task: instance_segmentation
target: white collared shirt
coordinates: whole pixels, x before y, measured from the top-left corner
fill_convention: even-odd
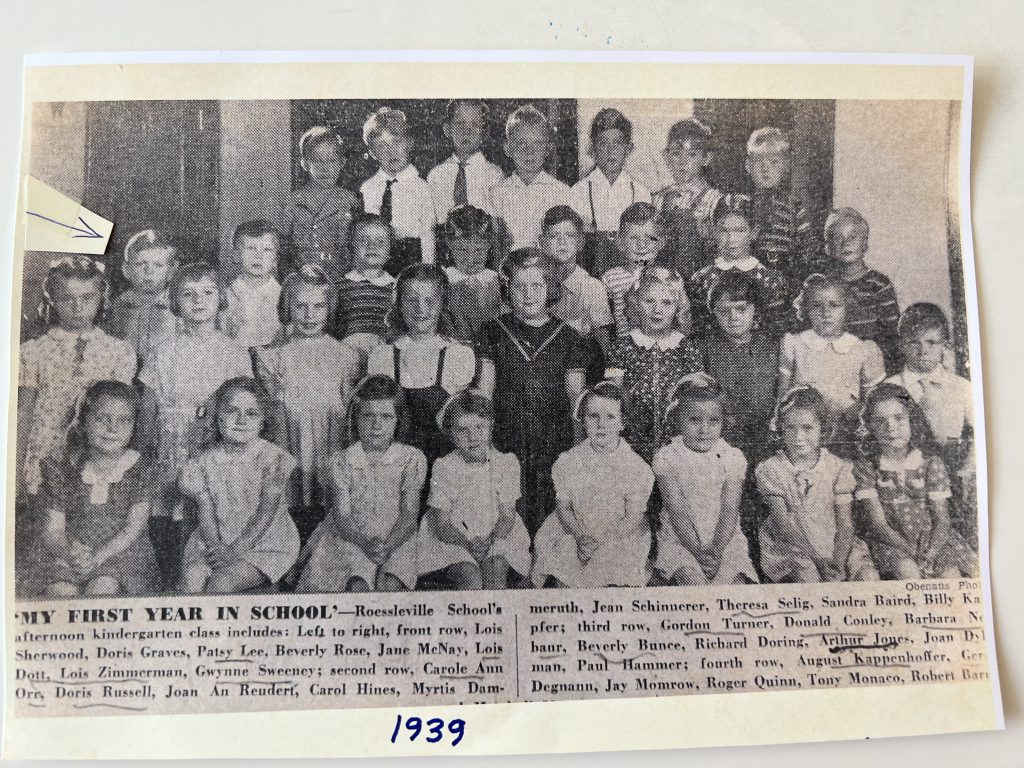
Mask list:
[[[492,191],[492,207],[493,215],[503,220],[512,238],[512,249],[538,245],[544,215],[551,207],[570,204],[570,188],[542,170],[528,185],[514,172]]]
[[[490,214],[492,213],[492,190],[506,178],[503,171],[497,166],[487,160],[481,152],[476,152],[465,161],[468,203]],[[453,154],[430,171],[427,177],[427,182],[434,207],[435,221],[440,224],[445,223],[449,212],[455,207],[454,196],[454,188],[459,166],[459,158]]]
[[[577,265],[562,282],[562,294],[558,302],[550,308],[551,314],[561,319],[583,336],[590,336],[595,329],[612,325],[614,321],[606,289],[602,282]]]
[[[859,339],[848,332],[834,339],[820,336],[812,328],[800,333],[784,335],[781,348],[780,372],[789,379],[789,386],[809,385],[815,387],[834,411],[843,412],[861,400],[862,395],[884,379],[885,373],[882,352],[874,341]]]
[[[936,439],[940,442],[960,439],[965,426],[973,425],[972,392],[971,382],[949,371],[940,363],[932,372],[921,373],[905,369],[900,373],[886,380],[904,387],[922,408]]]
[[[595,167],[590,174],[575,184],[571,190],[571,205],[581,217],[589,229],[602,232],[614,232],[618,231],[621,213],[635,202],[651,203],[651,195],[647,188],[634,179],[624,168],[612,184],[602,171]]]
[[[400,370],[396,373],[399,385],[407,389],[421,389],[438,384],[451,395],[465,388],[472,382],[476,372],[476,359],[472,348],[446,337],[436,334],[428,337],[412,338],[407,335],[400,336],[393,344],[383,344],[374,348],[369,357],[367,375],[380,374],[395,377],[394,349],[399,351]],[[445,360],[439,383],[436,376],[441,350],[445,350]]]
[[[455,266],[446,266],[443,267],[450,284],[453,285],[468,280],[476,280],[481,283],[492,283],[498,279],[497,273],[493,270],[485,267],[476,273],[471,275],[463,272]]]
[[[278,306],[281,290],[280,284],[271,276],[263,284],[253,285],[242,275],[234,280],[226,291],[227,307],[221,314],[221,326],[224,333],[230,337],[235,339],[245,348],[263,346],[271,343],[282,334],[282,326],[278,312]]]
[[[423,263],[433,263],[435,251],[434,234],[434,211],[429,188],[414,166],[410,164],[393,178],[396,183],[392,185],[392,225],[396,238],[415,238],[420,240]],[[360,189],[363,199],[364,208],[367,213],[379,214],[387,184],[392,179],[379,168],[377,173],[361,185]]]
[[[367,282],[377,287],[388,287],[396,282],[396,278],[386,272],[382,272],[378,275],[372,276],[368,276],[356,270],[350,270],[343,278],[352,282]]]

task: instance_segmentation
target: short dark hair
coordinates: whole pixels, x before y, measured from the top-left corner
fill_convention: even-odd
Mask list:
[[[596,142],[598,137],[602,132],[610,130],[618,130],[622,132],[627,143],[632,143],[632,124],[619,109],[605,108],[599,111],[591,123],[590,138],[592,144]]]
[[[576,421],[582,421],[585,417],[587,407],[590,401],[594,398],[601,398],[611,400],[619,403],[621,408],[623,397],[622,389],[616,384],[610,381],[600,381],[595,384],[584,391],[580,397],[577,406],[574,410],[573,415]]]
[[[486,103],[483,99],[473,98],[456,98],[448,101],[445,108],[444,123],[450,123],[454,117],[456,109],[463,104],[475,106],[480,108],[485,120],[488,115],[489,109]]]
[[[619,226],[620,232],[626,225],[644,225],[651,221],[658,221],[658,212],[656,208],[649,203],[643,202],[635,202],[626,208],[620,216]]]
[[[280,243],[281,235],[277,228],[264,219],[259,219],[240,224],[234,231],[232,241],[232,245],[237,249],[242,238],[259,238],[268,234],[273,235],[278,242]]]
[[[220,411],[225,405],[229,397],[236,392],[247,392],[253,395],[263,414],[263,425],[261,429],[261,434],[266,428],[270,414],[271,400],[269,393],[262,383],[250,376],[242,376],[229,379],[220,385],[213,396],[214,411],[212,421],[214,434],[218,442],[221,438],[218,423],[218,416]]]
[[[548,229],[564,222],[571,222],[580,233],[584,233],[585,225],[583,220],[577,212],[571,207],[567,205],[558,205],[547,210],[544,215],[542,222],[542,232],[546,233]]]
[[[389,400],[394,402],[398,421],[394,437],[394,442],[401,442],[405,437],[409,428],[409,416],[404,391],[394,379],[389,376],[381,374],[375,374],[365,378],[358,384],[349,404],[348,411],[348,417],[351,433],[357,440],[361,439],[358,432],[358,421],[361,407],[364,402],[375,400]]]
[[[775,421],[776,429],[781,435],[782,429],[782,419],[787,412],[794,409],[807,410],[813,412],[821,426],[822,442],[827,442],[834,434],[836,418],[819,390],[811,386],[796,386],[785,393],[779,403]]]
[[[76,409],[76,416],[67,433],[67,442],[69,453],[73,460],[80,461],[84,459],[84,454],[88,444],[88,437],[86,433],[86,424],[90,414],[101,398],[111,398],[120,400],[129,405],[137,424],[141,402],[140,392],[134,385],[114,380],[101,380],[93,383],[83,393]],[[135,429],[133,429],[132,441],[135,437]]]
[[[388,235],[390,240],[394,241],[394,231],[390,223],[384,221],[380,215],[371,213],[360,213],[353,216],[348,226],[347,233],[347,239],[349,243],[353,242],[356,236],[361,230],[373,227],[378,227],[385,231]]]
[[[738,270],[726,270],[713,283],[708,293],[706,305],[709,311],[714,312],[715,305],[723,298],[729,301],[744,301],[753,304],[757,312],[763,308],[763,298],[759,283],[751,278],[748,274]]]
[[[204,261],[198,261],[187,264],[175,272],[170,281],[168,290],[170,309],[175,316],[180,316],[180,294],[185,284],[208,278],[218,287],[220,298],[220,309],[226,309],[227,303],[226,294],[220,282],[218,269],[214,264]]]
[[[934,436],[924,411],[905,388],[892,382],[883,382],[875,386],[868,394],[862,412],[861,420],[865,430],[865,436],[861,448],[864,454],[875,459],[881,452],[871,428],[871,412],[883,402],[893,400],[901,402],[907,411],[911,429],[910,444],[921,451],[924,456],[935,456],[938,452]]]
[[[701,151],[708,151],[711,147],[712,135],[710,130],[699,121],[693,118],[687,118],[672,125],[667,136],[666,147],[687,141],[699,147]]]
[[[461,416],[473,414],[489,420],[493,423],[495,416],[493,402],[479,391],[471,390],[464,390],[449,399],[440,413],[441,427],[444,433],[452,437],[455,421]]]
[[[948,319],[942,309],[933,303],[925,302],[921,302],[910,305],[903,313],[898,323],[898,332],[901,340],[908,340],[916,337],[926,330],[939,329],[947,342],[950,337],[950,327]]]

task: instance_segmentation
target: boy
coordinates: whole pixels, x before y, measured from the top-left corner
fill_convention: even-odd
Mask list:
[[[810,215],[801,199],[788,189],[788,179],[791,166],[791,145],[784,133],[776,127],[766,126],[753,131],[747,143],[746,170],[753,184],[753,222],[758,231],[755,255],[766,266],[781,272],[791,290],[797,291],[809,274],[821,271]]]
[[[693,118],[682,120],[674,124],[669,131],[663,158],[673,178],[673,183],[657,193],[655,202],[665,222],[667,248],[679,251],[692,236],[694,226],[700,238],[701,249],[693,252],[699,259],[688,265],[684,273],[687,277],[708,264],[715,254],[711,219],[722,193],[710,184],[708,170],[712,156],[710,130]]]
[[[471,205],[491,214],[491,195],[494,188],[504,180],[504,174],[501,169],[487,160],[481,152],[484,126],[487,115],[487,105],[480,99],[455,99],[448,102],[442,129],[445,136],[453,144],[454,154],[430,171],[427,181],[434,207],[435,223],[444,225],[451,210],[458,206]]]
[[[679,275],[671,255],[661,250],[662,234],[661,224],[656,209],[648,203],[637,203],[630,206],[622,213],[615,241],[617,251],[625,257],[621,266],[614,266],[603,272],[601,280],[605,287],[612,305],[617,337],[621,338],[629,337],[630,324],[625,312],[625,294],[637,282],[644,267],[652,263],[662,266]],[[683,292],[680,305],[677,309],[677,322],[679,330],[685,335],[689,335],[691,327],[690,304],[687,296]]]
[[[547,118],[533,105],[525,105],[515,110],[507,120],[505,130],[506,135],[505,152],[513,162],[515,172],[494,188],[492,195],[493,214],[502,221],[507,233],[511,250],[538,245],[544,212],[557,205],[569,205],[570,188],[544,171],[543,167],[552,150],[552,128]]]
[[[278,264],[279,232],[264,219],[243,223],[235,230],[233,241],[236,257],[242,271],[226,290],[226,307],[221,314],[220,323],[221,330],[245,348],[267,345],[279,338],[283,331],[277,310],[282,287],[274,277]]]
[[[362,184],[360,189],[366,213],[376,214],[395,231],[391,257],[385,268],[388,273],[397,276],[403,267],[416,262],[433,263],[435,254],[434,225],[434,209],[429,187],[409,160],[410,136],[405,114],[399,110],[383,107],[369,117],[363,127],[363,139],[371,155],[380,165],[376,174]]]
[[[596,165],[589,175],[577,182],[571,189],[571,206],[586,224],[587,243],[583,255],[584,267],[592,274],[600,275],[594,264],[607,263],[607,252],[612,250],[612,239],[622,212],[635,202],[651,202],[650,192],[623,167],[634,148],[632,140],[632,124],[619,110],[606,108],[598,112],[591,125],[590,136],[591,145],[590,152]]]
[[[154,347],[173,337],[176,330],[176,320],[171,311],[167,290],[170,279],[179,262],[178,251],[165,235],[151,228],[135,234],[126,245],[122,273],[132,286],[112,301],[106,327],[110,335],[128,342],[140,359]]]
[[[713,216],[713,230],[716,241],[717,255],[714,262],[694,273],[688,282],[691,303],[695,308],[694,328],[698,334],[704,334],[714,326],[707,302],[710,290],[725,273],[732,271],[746,273],[759,287],[764,328],[770,335],[779,338],[789,329],[790,315],[788,308],[789,287],[781,273],[764,265],[752,254],[758,231],[753,224],[750,198],[739,195],[722,196]]]
[[[887,276],[868,267],[865,260],[869,239],[869,225],[858,211],[845,207],[833,211],[826,222],[824,231],[826,248],[835,271],[849,286],[850,303],[846,315],[846,329],[858,338],[875,341],[881,349],[885,360],[886,371],[891,375],[898,369],[898,336],[899,308],[896,294],[892,283]]]

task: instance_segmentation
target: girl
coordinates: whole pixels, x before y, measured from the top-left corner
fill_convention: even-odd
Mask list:
[[[19,446],[23,446],[23,489],[34,495],[40,487],[42,460],[61,451],[66,428],[72,421],[75,403],[91,382],[106,379],[131,382],[136,374],[137,360],[135,350],[126,342],[109,336],[97,327],[98,318],[102,315],[108,286],[102,265],[85,256],[66,256],[51,264],[42,286],[43,301],[40,310],[41,319],[50,328],[41,337],[27,341],[21,346],[19,376],[18,408]]]
[[[863,581],[877,579],[866,544],[854,534],[851,515],[854,485],[851,465],[821,446],[828,438],[832,420],[823,397],[814,387],[799,387],[791,390],[781,401],[777,418],[783,449],[757,466],[755,473],[758,490],[768,509],[768,517],[759,532],[761,569],[771,582]]]
[[[902,386],[883,382],[869,393],[864,410],[864,422],[867,434],[863,449],[865,456],[853,465],[856,482],[855,498],[861,505],[869,549],[880,574],[884,579],[914,579],[976,576],[978,569],[977,557],[958,533],[950,527],[949,509],[950,485],[943,461],[935,452],[931,431],[920,407]]]
[[[696,349],[677,327],[676,321],[681,300],[684,295],[682,280],[665,267],[651,266],[645,268],[636,284],[627,292],[626,299],[629,312],[637,325],[626,338],[615,339],[605,375],[623,389],[623,419],[626,439],[644,461],[650,463],[656,450],[664,445],[666,433],[664,417],[669,395],[684,376],[703,369]]]
[[[840,277],[815,274],[808,277],[795,304],[799,318],[812,326],[801,333],[786,334],[781,343],[779,392],[784,393],[794,386],[803,385],[813,386],[821,393],[832,414],[838,417],[854,414],[865,393],[886,377],[882,352],[874,341],[859,339],[846,331],[845,321],[849,287]]]
[[[667,519],[659,530],[656,567],[671,585],[738,584],[756,582],[757,577],[748,553],[748,544],[739,527],[740,508],[746,472],[746,460],[741,452],[721,439],[723,416],[722,390],[707,374],[695,374],[682,380],[668,409],[680,434],[655,454],[653,466]]]
[[[143,387],[143,412],[144,444],[154,449],[156,459],[152,533],[168,588],[177,582],[177,571],[181,561],[181,527],[183,516],[178,489],[179,474],[186,461],[196,455],[208,439],[210,425],[207,416],[211,397],[226,380],[252,374],[251,360],[246,350],[216,329],[218,312],[225,307],[224,294],[219,286],[217,268],[210,263],[196,262],[183,267],[174,275],[169,288],[171,309],[180,321],[179,330],[169,342],[154,349],[144,358],[138,378]]]
[[[499,280],[496,272],[487,266],[495,236],[492,218],[481,209],[464,204],[451,210],[444,225],[444,242],[452,264],[444,267],[452,290],[446,315],[456,339],[468,343],[474,339],[483,323],[500,315],[501,300]]]
[[[411,589],[415,586],[417,567],[416,527],[421,493],[427,473],[427,461],[422,452],[401,442],[409,422],[402,389],[389,376],[375,375],[364,380],[357,389],[350,407],[350,416],[358,442],[331,458],[332,495],[330,513],[312,534],[305,548],[304,563],[296,589],[300,592],[332,592],[395,591]]]
[[[457,589],[503,589],[507,587],[510,568],[522,577],[528,576],[531,564],[529,535],[515,508],[520,496],[520,465],[514,454],[497,452],[492,445],[494,411],[490,400],[477,391],[466,390],[450,399],[438,418],[457,449],[436,462],[432,471],[427,514],[419,526],[419,568],[421,575],[444,570],[447,582]]]
[[[62,458],[47,457],[43,465],[43,485],[37,499],[41,529],[34,565],[37,573],[27,581],[35,586],[26,596],[70,597],[125,594],[134,595],[155,591],[159,581],[153,549],[145,533],[149,514],[149,489],[147,468],[140,454],[129,447],[134,434],[140,401],[138,392],[131,385],[117,381],[100,381],[89,386],[80,403],[78,416],[70,431],[67,452]]]
[[[183,560],[181,590],[187,593],[240,593],[277,582],[295,563],[299,550],[298,534],[289,512],[287,489],[297,462],[287,453],[259,436],[267,421],[269,401],[266,391],[252,377],[237,377],[224,382],[214,394],[215,444],[183,467],[180,483],[182,493],[193,500],[198,509],[198,526],[187,543]]]
[[[558,300],[559,285],[545,268],[542,254],[536,249],[525,248],[512,252],[502,265],[503,290],[512,312],[482,326],[478,347],[481,358],[480,388],[495,404],[496,447],[499,451],[515,453],[522,468],[523,519],[532,536],[555,505],[550,472],[556,457],[573,445],[574,437],[570,406],[583,390],[587,357],[582,338],[562,321],[552,317],[548,308]]]
[[[368,374],[390,375],[404,390],[410,413],[409,443],[423,451],[431,463],[451,449],[450,443],[437,424],[437,416],[449,396],[467,387],[475,377],[476,359],[471,348],[439,333],[438,325],[449,303],[449,283],[442,268],[428,264],[414,264],[403,270],[397,281],[395,292],[396,299],[390,318],[396,339],[393,344],[380,345],[371,352],[368,364]]]
[[[647,561],[651,545],[651,532],[647,518],[647,506],[654,484],[654,476],[650,468],[620,437],[622,429],[622,391],[611,382],[601,382],[585,392],[578,402],[576,419],[585,423],[587,441],[560,455],[552,470],[557,499],[557,513],[545,519],[536,537],[536,561],[533,571],[533,582],[542,587],[550,576],[559,587],[646,586],[649,580]]]
[[[269,392],[274,405],[273,432],[275,442],[297,458],[300,469],[302,512],[297,519],[303,541],[319,521],[317,511],[324,508],[331,448],[345,443],[345,411],[350,393],[360,374],[359,352],[325,334],[325,324],[334,315],[338,293],[324,270],[311,263],[284,280],[279,308],[280,321],[285,327],[285,341],[281,344],[253,349],[257,376]]]
[[[348,271],[347,238],[349,223],[359,206],[354,194],[338,184],[344,155],[340,138],[332,129],[316,125],[304,133],[298,144],[299,163],[308,178],[307,183],[293,192],[285,232],[289,235],[294,250],[291,269],[296,271],[306,264],[316,264],[322,268],[335,280]]]
[[[337,309],[331,333],[359,352],[363,370],[371,351],[389,336],[387,316],[392,306],[395,278],[382,269],[390,256],[392,237],[391,227],[374,214],[359,214],[353,220],[348,232],[354,266],[338,283]]]

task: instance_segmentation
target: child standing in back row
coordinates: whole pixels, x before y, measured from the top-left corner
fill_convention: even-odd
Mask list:
[[[442,127],[444,135],[452,144],[454,151],[452,155],[429,172],[427,180],[433,202],[436,222],[444,226],[453,208],[469,205],[490,213],[492,190],[504,180],[504,174],[500,168],[487,160],[481,151],[488,109],[484,101],[477,99],[455,99],[448,102]]]
[[[283,330],[277,313],[281,287],[274,277],[278,266],[279,234],[267,221],[253,221],[242,224],[234,231],[233,244],[241,271],[225,292],[227,306],[220,315],[221,330],[246,349],[269,344],[278,339]]]
[[[140,360],[155,346],[162,344],[176,332],[176,318],[170,310],[167,289],[168,283],[178,265],[179,257],[177,249],[164,234],[148,228],[136,234],[126,244],[121,271],[132,287],[117,296],[111,303],[107,321],[107,329],[111,336],[128,341]]]
[[[429,186],[409,160],[410,136],[406,115],[400,110],[383,107],[370,116],[363,126],[363,140],[371,155],[379,164],[379,170],[359,187],[365,212],[379,215],[382,221],[392,227],[394,236],[391,256],[384,269],[395,277],[406,266],[417,262],[433,263],[435,259],[434,212]]]
[[[293,193],[284,231],[288,235],[293,250],[289,268],[284,270],[286,274],[308,264],[316,264],[325,270],[332,280],[336,280],[348,270],[347,237],[349,223],[360,205],[354,195],[338,183],[342,167],[343,151],[340,139],[332,129],[322,126],[315,126],[304,133],[297,146],[301,167],[308,177],[308,182]]]

